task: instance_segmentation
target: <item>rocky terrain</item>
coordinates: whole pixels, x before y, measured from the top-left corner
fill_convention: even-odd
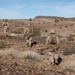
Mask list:
[[[56,17],[40,16],[35,17],[34,19],[30,20],[31,19],[27,20],[25,19],[21,20],[23,19],[19,20],[21,19],[13,20],[9,20],[10,28],[10,33],[15,33],[12,35],[16,34],[16,36],[11,36],[5,37],[4,32],[3,34],[3,29],[2,24],[3,20],[0,20],[0,75],[75,75],[75,25],[74,18],[70,18]],[[47,49],[46,48],[45,44],[47,35],[50,31],[50,29],[55,29],[56,32],[59,37],[60,41],[60,47],[59,52],[61,59],[61,61],[59,65],[52,66],[49,61],[48,56],[48,54],[49,50]],[[32,23],[31,24],[34,29],[34,32],[33,41],[37,42],[31,47],[33,48],[29,48],[26,46],[26,42],[24,37],[22,36],[24,28],[26,27],[28,23]],[[57,19],[57,21],[54,20]]]

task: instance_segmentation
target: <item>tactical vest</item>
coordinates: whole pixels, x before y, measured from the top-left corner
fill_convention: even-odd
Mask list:
[[[34,33],[33,32],[32,28],[27,28],[26,32],[26,36],[30,36]]]
[[[52,35],[51,35],[49,39],[49,43],[51,44],[55,44],[53,45],[57,44],[57,41],[56,36]]]

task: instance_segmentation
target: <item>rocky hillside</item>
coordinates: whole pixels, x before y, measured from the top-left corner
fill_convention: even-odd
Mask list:
[[[75,21],[75,17],[71,18],[67,18],[54,16],[37,16],[33,19],[37,20],[46,19],[51,20],[58,19],[60,21]]]

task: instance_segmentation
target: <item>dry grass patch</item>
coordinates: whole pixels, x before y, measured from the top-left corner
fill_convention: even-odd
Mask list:
[[[67,68],[66,66],[66,70],[68,70],[70,72],[74,72],[75,74],[75,66],[71,67],[72,66],[68,66]]]
[[[24,58],[27,59],[39,61],[41,57],[40,54],[34,52],[28,51],[24,54]]]
[[[75,47],[70,47],[66,49],[63,53],[63,55],[70,55],[75,54]]]
[[[18,34],[22,34],[23,32],[23,28],[19,28],[19,29],[12,31],[12,33]]]
[[[40,37],[41,36],[41,32],[39,28],[33,28],[33,36],[36,37]]]

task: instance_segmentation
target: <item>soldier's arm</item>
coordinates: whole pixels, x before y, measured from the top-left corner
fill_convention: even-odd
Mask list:
[[[9,23],[8,22],[6,23],[9,28]]]
[[[4,26],[4,23],[2,23],[2,26]]]
[[[24,36],[26,34],[27,30],[27,28],[25,28],[24,31]]]
[[[61,48],[60,47],[60,41],[58,37],[56,37],[57,41],[57,49]]]

